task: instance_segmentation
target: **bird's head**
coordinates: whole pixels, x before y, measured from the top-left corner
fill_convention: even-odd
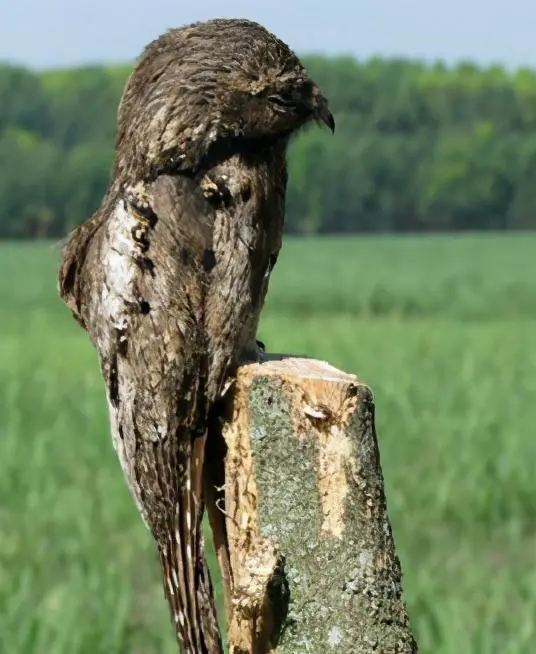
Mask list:
[[[185,158],[193,167],[216,143],[231,140],[240,148],[240,141],[261,139],[265,141],[286,139],[310,122],[324,123],[334,132],[335,124],[326,99],[294,52],[283,42],[259,24],[245,19],[216,19],[171,30],[154,41],[146,48],[125,89],[119,111],[118,155],[129,150],[141,155],[150,163],[167,156],[181,157],[181,147],[186,153]]]
[[[289,135],[308,123],[314,121],[324,124],[333,132],[336,126],[326,99],[309,75],[298,57],[281,41],[256,23],[244,22],[228,26],[230,40],[226,58],[219,61],[224,70],[218,74],[223,121],[234,122],[235,129],[247,137]]]

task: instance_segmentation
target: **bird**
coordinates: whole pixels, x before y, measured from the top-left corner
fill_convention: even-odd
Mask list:
[[[58,276],[59,294],[96,349],[105,386],[112,440],[130,493],[158,548],[164,587],[180,651],[184,654],[219,654],[222,649],[201,529],[203,510],[203,472],[210,417],[232,379],[237,367],[247,361],[262,361],[264,346],[257,338],[259,318],[282,243],[287,181],[287,151],[293,137],[312,123],[336,129],[328,101],[291,48],[261,24],[245,18],[215,18],[168,30],[145,47],[127,80],[118,107],[114,157],[108,188],[97,210],[69,234],[62,250]]]

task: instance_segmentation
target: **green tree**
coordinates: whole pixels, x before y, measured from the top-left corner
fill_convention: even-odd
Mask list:
[[[468,61],[450,67],[441,62],[428,65],[418,61],[375,58],[361,62],[349,57],[304,57],[309,72],[328,97],[338,125],[334,136],[317,129],[306,129],[292,144],[289,155],[289,177],[286,230],[302,234],[342,232],[536,228],[536,72],[525,67],[512,72],[495,65],[483,69]],[[36,73],[23,68],[0,64],[0,237],[60,236],[87,217],[98,205],[107,186],[113,154],[118,103],[131,67],[92,67]]]
[[[52,111],[38,75],[20,67],[5,65],[0,65],[0,134],[11,128],[18,128],[44,136],[50,134],[52,115]]]
[[[4,237],[17,238],[24,238],[40,236],[50,236],[55,216],[55,205],[56,187],[58,180],[57,172],[60,161],[60,153],[53,143],[42,141],[32,134],[15,128],[4,131],[0,138],[0,196],[2,200],[0,211],[0,235]]]

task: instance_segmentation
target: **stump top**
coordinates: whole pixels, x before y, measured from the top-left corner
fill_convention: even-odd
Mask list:
[[[359,384],[360,382],[356,375],[345,372],[336,368],[327,362],[311,358],[294,356],[281,354],[272,354],[266,355],[266,359],[263,363],[257,364],[251,364],[244,366],[240,369],[240,373],[250,377],[263,376],[274,376],[293,377],[351,384]]]

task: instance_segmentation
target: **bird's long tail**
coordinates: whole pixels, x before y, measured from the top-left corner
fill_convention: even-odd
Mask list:
[[[181,487],[173,521],[173,527],[169,530],[167,541],[159,543],[160,557],[163,573],[166,597],[169,603],[178,640],[183,654],[222,654],[223,650],[219,633],[211,581],[205,555],[202,533],[202,518],[203,514],[202,489],[204,448],[207,434],[190,439],[190,453],[184,457],[184,468],[181,464]]]

